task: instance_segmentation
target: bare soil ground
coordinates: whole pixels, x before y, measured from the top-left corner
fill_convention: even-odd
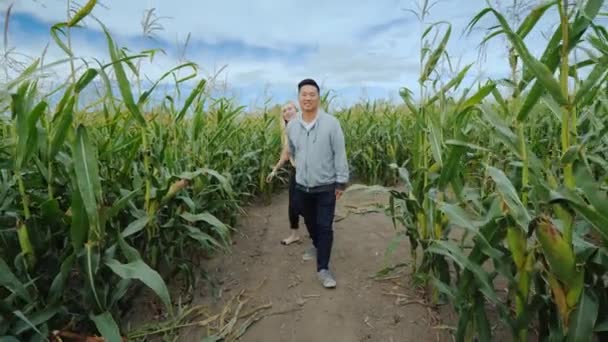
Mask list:
[[[302,261],[302,253],[310,244],[302,218],[300,224],[301,242],[285,246],[279,242],[290,233],[287,212],[288,197],[286,191],[274,197],[269,205],[257,204],[249,206],[239,222],[230,252],[204,261],[202,267],[208,281],[199,281],[195,288],[184,291],[174,282],[171,287],[172,298],[185,302],[181,311],[190,310],[198,317],[152,328],[160,331],[171,325],[181,329],[167,329],[179,332],[171,341],[317,342],[400,341],[452,341],[453,328],[457,322],[457,317],[450,306],[435,308],[428,304],[424,291],[413,287],[410,275],[410,247],[407,240],[400,241],[391,255],[386,255],[387,249],[397,234],[383,208],[388,202],[388,194],[366,190],[348,190],[338,202],[334,227],[334,246],[330,265],[338,283],[337,289],[324,289],[317,280],[315,261]],[[126,320],[131,327],[138,327],[140,322],[154,322],[160,306],[157,299],[149,294],[138,298]],[[488,309],[490,321],[498,323],[494,326],[496,341],[508,341],[511,337],[504,329],[493,309]],[[380,270],[398,265],[402,266],[383,278],[374,277]],[[209,338],[215,335],[224,339]],[[153,340],[158,334],[146,339]]]
[[[358,190],[345,193],[338,204],[331,266],[339,285],[334,290],[323,289],[317,280],[314,261],[302,261],[301,254],[310,243],[302,220],[300,230],[303,237],[302,243],[283,246],[279,241],[289,234],[287,214],[287,194],[283,193],[274,198],[269,206],[258,205],[247,208],[247,215],[243,217],[231,253],[211,260],[207,268],[212,278],[218,281],[215,291],[209,286],[200,289],[193,302],[211,308],[211,312],[222,312],[230,300],[243,291],[247,291],[247,307],[256,308],[266,305],[265,315],[247,329],[240,340],[249,342],[266,341],[331,341],[335,342],[376,341],[452,341],[447,331],[442,329],[436,313],[427,306],[419,291],[410,287],[406,269],[397,278],[379,281],[371,278],[380,270],[396,261],[403,262],[409,258],[407,242],[403,241],[393,256],[385,257],[388,244],[396,235],[390,220],[381,209],[374,210],[376,204],[385,204],[387,195]],[[179,339],[185,341],[200,341],[207,333],[206,329],[197,327],[186,330]]]

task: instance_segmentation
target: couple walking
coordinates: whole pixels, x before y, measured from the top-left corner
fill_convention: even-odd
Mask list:
[[[281,242],[287,245],[300,239],[297,233],[299,216],[302,215],[313,245],[303,255],[304,261],[316,258],[318,278],[325,288],[336,288],[336,281],[329,268],[329,264],[333,242],[333,225],[336,203],[345,189],[349,178],[349,171],[345,148],[344,136],[339,121],[319,108],[320,102],[320,90],[318,85],[313,79],[305,79],[298,84],[298,98],[302,113],[297,113],[294,103],[289,103],[283,108],[284,138],[283,148],[279,161],[268,177],[269,182],[283,163],[289,161],[291,168],[289,186],[289,216],[292,234]]]

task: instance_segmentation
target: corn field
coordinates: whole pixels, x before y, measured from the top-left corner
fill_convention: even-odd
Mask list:
[[[455,335],[456,341],[491,341],[494,322],[489,322],[487,308],[491,306],[499,312],[501,324],[511,332],[513,341],[528,341],[531,328],[541,341],[591,341],[595,333],[604,333],[608,327],[607,253],[608,227],[606,124],[608,120],[608,30],[596,23],[604,1],[582,1],[574,5],[562,0],[547,2],[531,11],[518,27],[511,27],[503,14],[489,6],[471,20],[469,29],[475,28],[482,18],[490,17],[494,22],[484,41],[504,36],[509,44],[509,64],[512,69],[508,97],[498,91],[496,81],[490,80],[474,89],[465,89],[459,99],[445,96],[446,92],[458,88],[469,67],[465,67],[455,78],[437,88],[433,70],[446,55],[445,50],[452,31],[449,24],[441,23],[427,25],[421,38],[419,92],[421,101],[413,101],[414,90],[404,88],[400,93],[415,118],[415,136],[411,142],[411,160],[406,166],[394,165],[407,189],[392,192],[392,215],[410,241],[416,278],[430,290],[436,303],[447,302],[453,305],[459,316]],[[559,16],[554,20],[559,23],[540,58],[532,55],[524,40],[543,16],[550,14],[556,6]],[[587,56],[581,61],[572,60],[572,53],[580,48]],[[508,292],[506,298],[496,286],[499,281],[507,282]],[[430,4],[424,0],[419,16],[423,22]],[[431,39],[433,31],[438,33],[438,41]]]
[[[446,46],[452,35],[449,23],[426,24],[429,4],[423,0],[419,16],[425,32],[420,38],[420,75],[417,89],[400,89],[403,105],[375,102],[359,104],[335,113],[343,126],[353,176],[361,183],[392,186],[389,212],[399,235],[409,239],[415,280],[429,290],[436,304],[451,304],[460,317],[454,333],[457,341],[491,341],[494,323],[488,320],[488,309],[496,310],[515,341],[527,341],[533,335],[544,341],[590,341],[608,331],[608,89],[608,30],[596,22],[604,16],[602,0],[587,0],[571,4],[563,0],[547,2],[531,11],[518,27],[511,27],[503,14],[490,6],[471,19],[469,30],[483,19],[496,21],[484,40],[506,38],[509,43],[509,64],[513,71],[504,93],[496,80],[488,80],[465,89],[461,86],[471,66],[458,70],[454,78],[442,83],[436,68],[447,58]],[[48,93],[39,86],[38,74],[47,67],[38,59],[0,91],[0,280],[0,338],[9,341],[45,341],[56,329],[98,333],[113,342],[126,333],[119,320],[143,286],[154,291],[170,315],[175,307],[166,282],[179,275],[193,284],[197,266],[192,255],[206,257],[228,248],[241,208],[257,198],[268,199],[284,179],[268,185],[265,180],[281,149],[279,107],[268,108],[258,115],[249,115],[231,100],[212,98],[206,90],[206,80],[201,78],[181,102],[167,95],[162,105],[150,103],[159,83],[173,78],[177,89],[187,80],[199,79],[197,65],[190,63],[175,66],[147,90],[135,85],[131,75],[138,75],[138,59],[153,58],[154,50],[135,54],[117,45],[101,21],[96,23],[104,29],[111,62],[74,70],[63,86]],[[534,56],[523,41],[539,20],[557,8],[557,27],[541,56]],[[69,57],[75,54],[66,38],[92,10],[97,1],[90,1],[67,21],[53,26],[51,36]],[[101,85],[103,95],[95,103],[82,105],[80,96],[86,88]],[[509,286],[506,296],[496,285],[500,280]],[[584,60],[573,60],[574,50],[584,53]],[[173,77],[179,70],[191,73],[182,79]],[[59,93],[59,102],[49,99]]]

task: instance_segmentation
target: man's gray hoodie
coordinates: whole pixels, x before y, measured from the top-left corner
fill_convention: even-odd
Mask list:
[[[319,110],[313,126],[308,131],[305,123],[302,119],[302,114],[299,113],[296,120],[291,120],[287,127],[287,132],[290,154],[294,159],[296,167],[296,183],[308,191],[321,190],[335,185],[337,189],[344,190],[349,179],[349,170],[345,147],[344,135],[339,121],[333,116]]]

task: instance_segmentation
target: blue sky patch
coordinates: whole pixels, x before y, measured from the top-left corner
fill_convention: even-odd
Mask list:
[[[403,87],[415,88],[419,77],[420,23],[407,9],[415,9],[410,0],[386,0],[367,2],[309,0],[308,2],[263,0],[248,4],[238,0],[224,0],[220,2],[177,0],[170,2],[162,0],[132,1],[106,0],[92,12],[108,27],[119,46],[128,48],[133,53],[152,48],[162,48],[166,53],[141,63],[141,76],[154,80],[171,68],[185,62],[195,62],[200,68],[199,77],[209,78],[217,93],[233,94],[244,105],[260,104],[269,95],[276,103],[296,98],[295,86],[301,79],[311,77],[336,94],[338,103],[351,104],[366,96],[370,99],[387,98],[399,101],[398,90]],[[487,5],[485,0],[466,1],[440,1],[431,11],[429,22],[444,20],[452,23],[452,36],[448,45],[452,67],[444,63],[438,66],[441,79],[449,79],[467,64],[474,64],[466,80],[472,82],[480,76],[498,78],[508,76],[507,50],[504,37],[494,38],[480,54],[480,43],[485,33],[484,29],[497,23],[490,15],[480,22],[480,29],[469,35],[461,34],[469,21]],[[51,25],[65,20],[65,3],[61,0],[51,2],[23,1],[14,4],[9,31],[9,49],[14,48],[13,58],[36,58],[50,43],[45,59],[50,61],[65,58],[65,54],[54,44],[49,33]],[[108,62],[107,44],[97,21],[86,19],[85,27],[72,30],[73,51],[79,59],[90,62],[95,58]],[[526,41],[535,55],[541,53],[558,19],[555,13],[549,12]],[[153,7],[163,30],[155,31],[156,39],[143,38],[141,23],[145,10]],[[56,82],[62,82],[68,73],[67,64],[58,68]],[[184,42],[190,32],[190,40],[184,54]]]

